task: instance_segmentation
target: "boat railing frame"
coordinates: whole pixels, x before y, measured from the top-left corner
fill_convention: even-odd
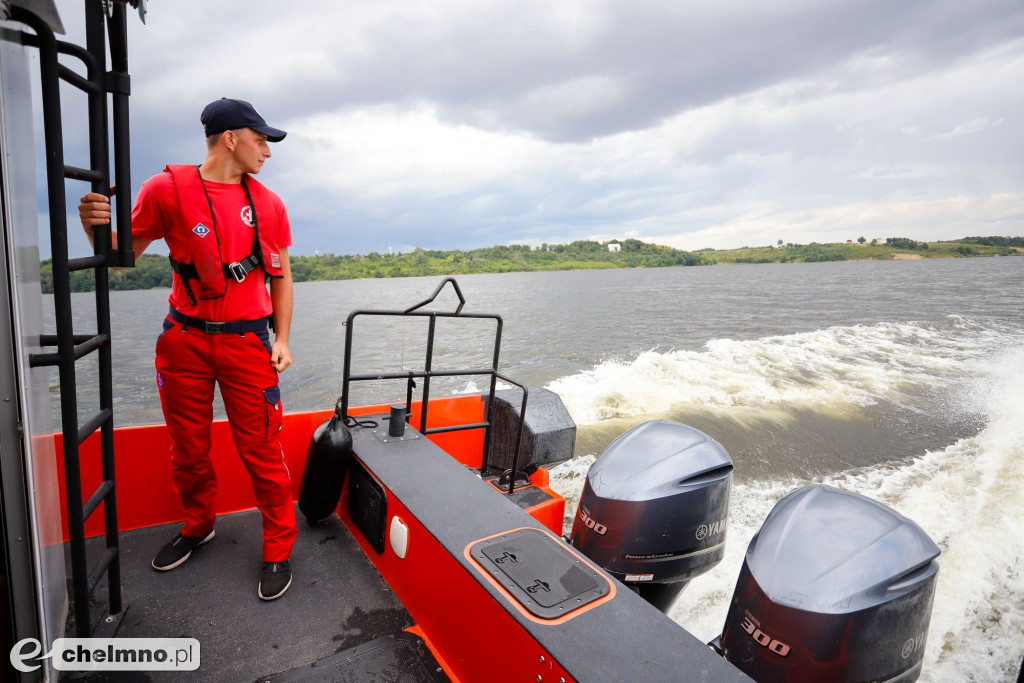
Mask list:
[[[488,474],[493,406],[498,379],[513,385],[522,391],[523,395],[507,493],[511,495],[515,492],[529,390],[525,385],[499,373],[498,368],[503,321],[499,314],[463,313],[466,301],[455,277],[444,278],[427,299],[405,310],[384,310],[362,309],[351,311],[345,322],[346,328],[342,395],[339,401],[339,410],[345,421],[349,419],[350,384],[357,381],[406,380],[405,420],[409,421],[415,380],[422,379],[422,402],[419,430],[423,435],[478,429],[484,429],[483,455],[480,470],[482,476]],[[367,374],[353,374],[351,370],[352,350],[356,318],[365,317],[420,317],[428,319],[427,337],[423,369],[418,371],[382,372]],[[492,363],[490,367],[444,370],[433,369],[434,342],[437,318],[480,319],[495,321],[495,339],[492,351]],[[432,377],[488,376],[490,380],[482,422],[432,427],[427,427],[431,384]],[[455,311],[448,312],[422,309],[433,302],[449,283],[460,301]]]
[[[21,32],[22,43],[38,48],[39,55],[56,334],[40,334],[40,347],[56,347],[56,352],[30,354],[30,367],[57,367],[59,372],[62,435],[71,571],[70,583],[77,637],[114,636],[128,607],[122,603],[115,477],[111,339],[108,267],[134,267],[129,211],[114,211],[119,249],[113,250],[110,225],[94,228],[94,254],[86,257],[69,258],[65,184],[68,179],[89,182],[92,191],[111,195],[110,157],[114,159],[117,206],[131,206],[129,131],[130,78],[127,67],[127,30],[125,2],[85,1],[86,48],[56,39],[53,29],[35,13],[12,5],[10,19],[29,27],[35,34]],[[90,168],[82,168],[65,164],[60,85],[62,81],[87,94]],[[95,283],[96,334],[75,334],[73,326],[71,272],[92,269]],[[95,351],[98,355],[99,412],[79,423],[76,372],[76,361]],[[102,481],[83,504],[80,445],[99,429]],[[84,523],[103,504],[105,551],[91,571],[87,564]],[[107,580],[109,613],[94,629],[90,613],[90,596],[105,574]],[[79,60],[85,68],[85,77],[59,62],[59,54]],[[108,116],[108,94],[113,111],[112,124]],[[108,46],[112,69],[105,68]]]

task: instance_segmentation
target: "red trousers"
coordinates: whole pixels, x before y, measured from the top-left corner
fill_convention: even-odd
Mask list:
[[[212,528],[215,520],[214,504],[217,482],[210,458],[214,384],[219,385],[235,445],[250,475],[258,507],[263,517],[263,562],[276,562],[288,559],[297,534],[290,479],[280,442],[282,411],[277,373],[270,364],[269,332],[265,329],[255,332],[210,334],[194,327],[186,327],[167,318],[156,346],[157,379],[165,421],[172,439],[171,461],[174,485],[183,503],[185,522],[182,533],[187,536],[203,536]]]

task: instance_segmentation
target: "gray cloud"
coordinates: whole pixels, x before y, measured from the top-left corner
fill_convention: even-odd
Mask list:
[[[263,175],[286,200],[295,225],[296,251],[364,252],[395,247],[469,248],[503,242],[553,242],[590,237],[632,236],[688,247],[904,234],[918,238],[952,238],[997,227],[1004,233],[1021,231],[1024,177],[1019,159],[1024,61],[1024,7],[1012,1],[953,1],[727,2],[711,5],[665,2],[379,2],[305,2],[284,12],[265,0],[242,3],[179,0],[152,4],[147,27],[130,20],[133,81],[133,173],[136,185],[169,162],[200,161],[204,150],[197,115],[207,101],[224,95],[252,100],[272,123],[290,130]]]
[[[806,0],[774,3],[736,2],[697,7],[665,2],[587,3],[508,2],[489,4],[485,12],[477,3],[380,3],[374,11],[344,3],[309,3],[283,20],[201,33],[203,26],[230,27],[239,12],[231,3],[199,3],[192,1],[154,9],[151,25],[135,33],[144,42],[136,62],[155,76],[152,88],[175,97],[188,92],[198,104],[205,99],[204,84],[235,84],[255,98],[271,98],[286,111],[314,112],[385,103],[433,102],[444,119],[491,129],[520,131],[557,141],[578,141],[648,127],[675,113],[790,80],[827,73],[858,55],[893,55],[897,63],[884,74],[849,74],[835,87],[858,88],[880,78],[893,81],[948,64],[977,51],[1024,34],[1024,13],[1014,1],[977,3],[918,1],[895,3],[880,0],[823,4]],[[245,11],[258,17],[270,3],[251,2]],[[274,65],[264,70],[248,66],[254,62]],[[162,32],[156,41],[144,40],[153,32]],[[199,45],[188,45],[190,32]]]

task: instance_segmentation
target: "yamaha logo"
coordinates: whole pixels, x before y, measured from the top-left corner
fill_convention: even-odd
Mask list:
[[[201,238],[205,237],[211,230],[201,223],[198,223],[192,230],[192,232]]]
[[[922,649],[925,643],[926,632],[922,632],[908,639],[903,645],[901,649],[901,655],[904,660],[921,649]]]
[[[695,536],[697,540],[702,540],[707,537],[722,533],[726,530],[727,519],[723,519],[707,524],[702,524],[696,529]]]

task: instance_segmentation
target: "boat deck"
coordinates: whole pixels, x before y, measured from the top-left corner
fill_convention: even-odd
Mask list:
[[[393,670],[398,660],[405,681],[447,680],[420,639],[400,632],[414,624],[412,618],[352,538],[344,524],[334,515],[311,528],[299,513],[299,534],[292,556],[294,578],[290,590],[278,600],[268,602],[258,599],[257,587],[261,565],[261,516],[256,509],[218,517],[215,539],[197,549],[184,565],[164,573],[151,569],[151,558],[181,529],[179,524],[168,524],[121,533],[122,600],[128,609],[116,636],[132,638],[185,637],[198,639],[202,653],[199,671],[105,672],[89,679],[101,681],[187,681],[322,680],[329,668],[334,680],[366,680],[357,674],[370,659]],[[107,612],[105,582],[94,591],[92,619]],[[381,651],[390,643],[401,651],[381,664]],[[90,540],[91,551],[100,552],[101,539]],[[291,671],[320,661],[316,669]],[[74,636],[73,623],[69,623],[68,637]]]

